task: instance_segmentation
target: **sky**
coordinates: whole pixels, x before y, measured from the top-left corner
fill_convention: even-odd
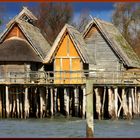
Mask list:
[[[78,16],[79,16],[81,11],[86,10],[88,10],[91,16],[93,17],[97,17],[107,21],[111,21],[111,16],[114,9],[114,3],[112,2],[72,2],[72,4],[74,12],[74,20],[75,22]],[[28,3],[29,7],[31,6],[34,6],[38,4],[38,2],[30,2],[26,3],[22,2],[0,2],[0,5],[2,5],[6,6],[6,16],[5,16],[7,21],[8,21],[20,12],[22,5],[27,6]],[[5,28],[4,26],[0,28]]]

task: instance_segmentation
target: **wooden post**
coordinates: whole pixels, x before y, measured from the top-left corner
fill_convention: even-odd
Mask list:
[[[40,91],[39,95],[40,99],[40,118],[44,117],[43,116],[43,96],[42,98],[43,94],[42,96],[43,93],[41,88],[38,90]]]
[[[19,106],[20,108],[19,103],[19,94],[17,89],[16,94],[16,98],[17,110],[17,116],[19,119]]]
[[[28,88],[26,86],[25,90],[25,94],[24,103],[24,118],[27,119],[25,118],[29,117],[29,108],[28,95]]]
[[[122,88],[122,102],[123,112],[123,116],[124,118],[128,118],[128,111],[127,98],[125,90],[125,88]]]
[[[75,112],[75,116],[78,117],[79,113],[79,91],[77,87],[74,89],[74,106]]]
[[[91,80],[89,79],[87,79],[86,86],[86,136],[89,138],[94,136],[94,122],[93,115],[94,117],[93,110],[93,85]]]
[[[101,111],[102,116],[102,120],[104,117],[104,107],[105,103],[106,91],[106,87],[104,87],[103,100]]]
[[[117,116],[118,112],[118,89],[117,86],[114,90],[114,96],[115,96],[114,100],[114,104],[115,114],[114,118],[116,119],[118,115]]]
[[[2,118],[2,95],[1,97],[2,91],[0,89],[0,118]]]
[[[53,100],[53,88],[50,88],[50,102],[51,100],[50,105],[50,115],[53,116],[54,114],[54,109],[53,105],[54,107]]]
[[[69,115],[69,89],[68,88],[64,88],[64,107],[67,118]]]
[[[57,113],[57,88],[55,88],[54,91],[54,114]]]
[[[129,119],[132,119],[132,94],[130,90],[129,91],[128,96],[129,108]]]
[[[8,86],[6,86],[6,116],[8,119],[9,115],[9,93]]]
[[[48,114],[47,110],[48,108],[48,88],[46,86],[46,92],[45,101],[46,99],[45,104],[45,111],[47,117]]]
[[[138,108],[137,106],[138,110],[138,115],[140,115],[140,89],[138,89]]]
[[[113,92],[110,86],[108,89],[108,109],[109,117],[113,118],[112,117],[112,108],[113,110],[112,104],[112,100]]]
[[[20,96],[20,117],[23,118],[23,108],[22,101],[23,103],[22,98],[22,94],[24,93],[21,93]]]
[[[98,117],[99,120],[101,120],[101,99],[99,91],[99,88],[95,88],[94,91],[95,91],[96,103],[96,110]]]
[[[132,111],[135,117],[136,112],[135,103],[135,99],[134,88],[131,88],[132,101]]]
[[[82,88],[83,92],[83,102],[82,106],[83,104],[82,109],[83,109],[82,112],[82,118],[85,119],[86,109],[86,87],[84,87]]]

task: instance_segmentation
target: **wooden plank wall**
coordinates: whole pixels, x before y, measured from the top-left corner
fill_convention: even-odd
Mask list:
[[[57,71],[67,71],[67,73],[59,73],[55,74],[55,77],[58,78],[62,77],[64,79],[62,80],[57,79],[56,78],[55,83],[67,84],[71,84],[69,83],[73,84],[79,82],[77,83],[81,83],[81,78],[80,80],[74,79],[70,80],[69,78],[81,77],[81,74],[73,73],[69,73],[69,71],[77,71],[82,70],[83,65],[80,57],[70,37],[68,34],[66,34],[58,48],[58,49],[55,56],[54,66],[54,70]]]
[[[19,25],[14,25],[10,31],[9,32],[5,39],[8,39],[12,37],[19,37],[23,39],[25,39],[25,36],[24,35],[18,26]]]
[[[103,69],[107,71],[120,71],[124,69],[124,68],[121,63],[120,63],[118,58],[110,46],[104,38],[97,28],[98,27],[93,26],[87,35],[86,34],[85,40],[87,44],[87,46],[89,49],[90,50],[89,55],[94,55],[95,60],[96,64],[92,64],[92,62],[89,66],[89,70],[96,69]]]

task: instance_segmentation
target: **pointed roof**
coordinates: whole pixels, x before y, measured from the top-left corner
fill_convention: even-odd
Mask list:
[[[23,6],[23,8],[21,12],[12,19],[10,20],[6,26],[8,27],[9,26],[17,19],[21,19],[23,15],[25,15],[34,21],[38,20],[37,19],[33,13],[26,7]]]
[[[62,29],[60,33],[58,35],[54,42],[52,47],[48,53],[45,59],[44,63],[46,63],[51,62],[55,55],[60,42],[63,38],[66,32],[68,32],[69,35],[71,39],[75,46],[75,47],[81,58],[84,63],[88,63],[88,59],[87,54],[85,49],[86,47],[86,45],[84,41],[82,36],[79,31],[77,31],[74,27],[67,24],[65,24],[65,25]]]
[[[24,39],[22,39],[18,37],[13,37],[11,38],[6,40],[1,44],[0,45],[0,61],[17,61],[32,62],[42,62],[42,61],[38,55],[37,56],[35,52],[28,42]]]
[[[49,43],[47,41],[43,36],[40,31],[39,28],[38,28],[27,22],[19,19],[16,19],[2,34],[0,38],[0,43],[3,42],[4,39],[8,33],[16,23],[21,30],[31,45],[33,47],[37,54],[38,55],[40,56],[43,61],[47,53],[50,49],[51,47]]]
[[[106,22],[102,20],[95,18],[86,26],[86,27],[83,33],[84,38],[85,37],[87,33],[88,33],[92,26],[92,25],[96,25],[96,26],[102,34],[106,40],[110,45],[113,50],[121,61],[126,65],[129,67],[140,67],[140,60],[139,58],[134,51],[127,41],[126,41],[122,35],[118,30],[112,23]]]

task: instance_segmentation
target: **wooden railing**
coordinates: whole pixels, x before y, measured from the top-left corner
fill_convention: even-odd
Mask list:
[[[94,84],[140,84],[140,71],[131,72],[125,71],[113,71],[115,72],[109,71],[101,71],[94,70],[90,71],[58,71],[40,72],[35,71],[29,72],[8,72],[4,78],[0,77],[0,84],[8,83],[11,84],[51,84],[85,84],[87,79],[88,78],[92,79]]]

